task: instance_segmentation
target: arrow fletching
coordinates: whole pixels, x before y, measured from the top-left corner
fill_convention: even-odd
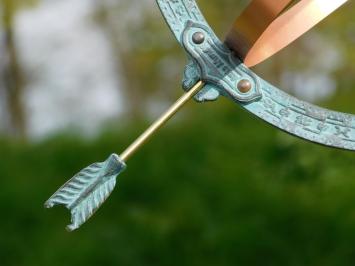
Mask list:
[[[120,158],[117,154],[112,154],[105,162],[95,163],[84,169],[77,174],[65,184],[55,193],[49,199],[45,204],[45,208],[50,208],[56,205],[64,205],[67,209],[71,211],[71,224],[67,226],[68,231],[73,231],[77,229],[93,215],[109,196],[113,190],[116,184],[116,178],[126,167],[125,163]]]

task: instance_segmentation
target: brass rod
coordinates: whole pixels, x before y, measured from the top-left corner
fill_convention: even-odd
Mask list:
[[[136,140],[121,154],[120,158],[125,162],[143,145],[153,136],[155,132],[156,132],[171,118],[193,97],[200,91],[205,84],[200,80],[196,85],[187,92],[180,98],[155,122]]]

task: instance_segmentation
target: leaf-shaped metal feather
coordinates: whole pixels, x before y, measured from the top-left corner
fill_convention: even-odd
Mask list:
[[[71,224],[67,226],[68,231],[72,231],[78,228],[89,219],[108,197],[113,190],[116,184],[116,177],[127,167],[117,154],[112,154],[105,162],[95,163],[84,169],[77,174],[57,191],[45,204],[45,208],[50,208],[56,205],[63,205],[71,211]]]

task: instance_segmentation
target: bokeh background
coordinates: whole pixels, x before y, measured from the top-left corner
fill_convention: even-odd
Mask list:
[[[77,171],[92,162],[104,160],[110,153],[121,151],[182,93],[180,83],[186,57],[166,26],[154,0],[0,0],[0,265],[87,265],[298,265],[355,265],[355,157],[353,153],[318,146],[289,136],[256,119],[226,99],[204,104],[191,103],[130,161],[128,169],[119,179],[118,187],[92,220],[75,233],[68,233],[63,229],[69,222],[69,214],[63,207],[45,211],[42,204],[54,191]],[[255,69],[261,76],[299,98],[341,111],[355,113],[355,42],[354,1],[349,1],[347,5],[289,47]],[[199,0],[200,5],[209,22],[221,38],[248,1],[224,0]]]

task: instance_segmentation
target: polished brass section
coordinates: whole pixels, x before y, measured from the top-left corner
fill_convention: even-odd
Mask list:
[[[249,52],[255,43],[263,33],[269,26],[286,8],[290,4],[295,0],[252,0],[248,6],[239,17],[235,21],[232,28],[228,34],[225,41],[227,45],[231,50],[235,51],[237,55],[240,59],[244,61]]]
[[[172,105],[163,115],[146,130],[143,134],[124,151],[120,156],[121,160],[125,162],[143,145],[171,118],[192,98],[202,89],[205,84],[200,80],[196,85],[187,92]]]
[[[252,85],[250,81],[246,79],[242,79],[244,80],[239,81],[237,85],[238,90],[242,93],[247,93],[252,89]]]
[[[273,55],[294,41],[348,1],[349,0],[253,0],[247,8],[236,21],[226,38],[226,45],[249,67],[255,66]]]

